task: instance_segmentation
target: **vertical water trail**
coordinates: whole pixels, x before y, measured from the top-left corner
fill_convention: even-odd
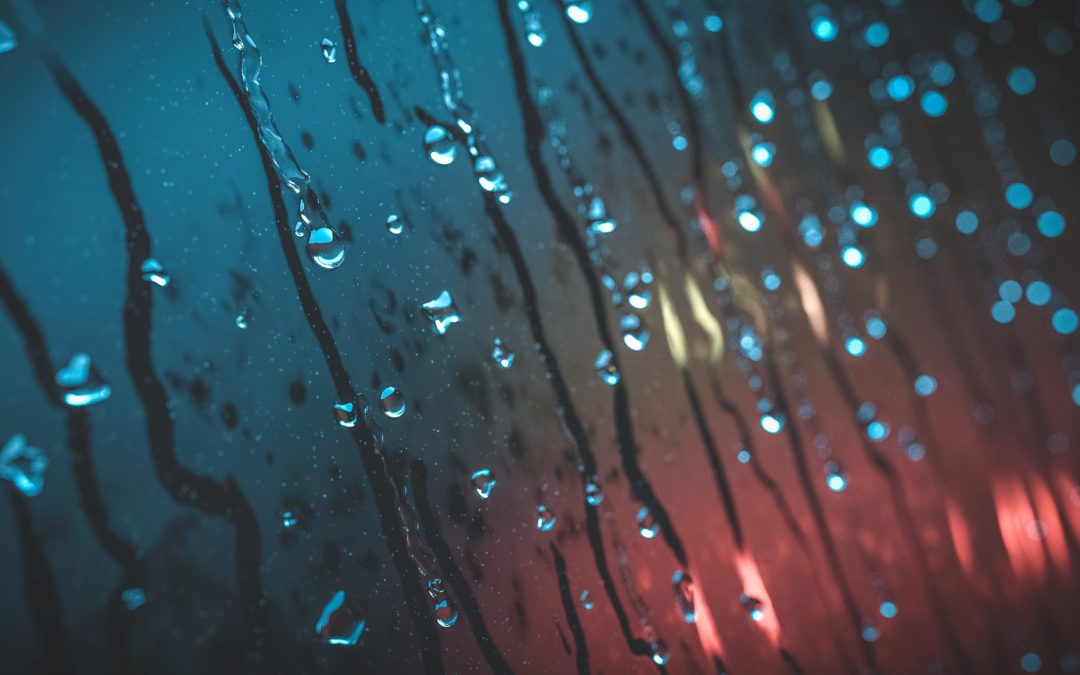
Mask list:
[[[175,453],[174,421],[166,392],[153,363],[151,342],[152,290],[143,278],[142,265],[151,256],[152,242],[118,143],[104,116],[56,54],[43,47],[41,56],[61,93],[91,130],[95,138],[111,191],[123,221],[127,248],[126,293],[123,310],[125,358],[128,371],[143,408],[151,455],[158,478],[174,500],[228,521],[234,530],[237,585],[248,630],[250,655],[268,672],[276,672],[278,667],[268,633],[268,608],[261,584],[261,542],[254,512],[232,477],[221,483],[208,476],[196,473],[180,464]]]
[[[365,415],[349,430],[374,493],[381,527],[393,562],[400,578],[414,628],[421,643],[421,657],[426,673],[444,673],[438,638],[427,601],[427,582],[433,578],[431,565],[420,559],[424,554],[414,548],[410,535],[411,526],[381,449],[369,426]],[[351,382],[334,339],[312,290],[292,238],[282,191],[283,186],[268,148],[260,141],[258,120],[247,97],[229,71],[215,40],[208,19],[204,18],[204,28],[211,46],[212,55],[222,75],[241,108],[254,136],[266,177],[278,236],[305,318],[325,360],[340,401],[360,401]]]
[[[525,135],[525,150],[535,183],[547,208],[554,219],[559,236],[570,247],[589,292],[589,298],[601,343],[612,355],[612,363],[621,374],[617,350],[608,325],[606,306],[600,286],[592,269],[589,253],[572,218],[561,204],[541,154],[541,145],[545,136],[543,122],[530,91],[524,57],[519,45],[510,14],[509,0],[495,0],[505,38]],[[638,447],[635,439],[625,378],[621,377],[612,387],[617,441],[624,471],[630,483],[635,498],[649,508],[662,529],[662,536],[675,557],[684,567],[687,562],[685,548],[666,509],[659,500],[651,484],[638,463]]]
[[[332,227],[315,191],[311,188],[311,177],[299,164],[275,122],[268,99],[260,81],[263,65],[261,53],[249,31],[243,18],[240,0],[224,0],[224,6],[231,24],[233,46],[239,54],[238,80],[257,123],[259,142],[267,151],[280,179],[297,197],[298,203],[294,235],[307,238],[309,255],[320,267],[332,269],[341,265],[345,256],[344,244],[340,234]]]
[[[364,90],[367,95],[373,116],[381,124],[385,123],[386,116],[383,102],[378,90],[369,72],[361,63],[358,55],[355,35],[347,5],[347,0],[334,0],[334,5],[339,19],[344,47],[350,73],[356,83]]]
[[[453,553],[443,537],[438,518],[436,518],[427,489],[427,467],[422,460],[414,459],[410,466],[410,475],[417,514],[429,548],[434,552],[441,568],[446,571],[446,576],[458,597],[478,647],[493,672],[513,674],[513,672],[488,629],[475,594],[454,558]]]
[[[583,628],[577,611],[565,560],[557,546],[552,542],[549,546],[553,557],[562,606],[575,643],[575,659],[578,675],[588,675],[590,671],[588,650]]]
[[[684,262],[688,260],[686,238],[678,218],[665,195],[657,173],[646,155],[643,144],[634,132],[631,125],[601,81],[593,65],[571,20],[564,10],[563,0],[553,0],[563,21],[565,29],[583,72],[607,113],[614,122],[625,145],[629,149],[645,179],[657,208],[666,226],[675,239],[679,258]]]

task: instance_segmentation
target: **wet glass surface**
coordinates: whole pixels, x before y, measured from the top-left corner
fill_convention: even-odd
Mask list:
[[[1080,672],[1076,580],[1080,533],[1077,179],[1077,5],[1046,0],[800,2],[691,0],[355,0],[164,3],[0,2],[0,383],[0,612],[5,673],[593,672],[878,673]]]

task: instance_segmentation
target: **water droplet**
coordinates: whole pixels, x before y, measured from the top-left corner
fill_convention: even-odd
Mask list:
[[[426,130],[424,136],[424,148],[430,159],[435,163],[441,165],[450,165],[456,158],[457,146],[451,133],[444,127],[440,125],[433,125]]]
[[[652,539],[656,537],[659,531],[659,525],[656,521],[650,509],[643,505],[639,510],[636,517],[636,522],[641,536],[646,539]]]
[[[110,387],[92,364],[89,356],[84,353],[76,353],[65,367],[58,371],[55,376],[55,381],[61,392],[64,403],[72,407],[80,407],[92,405],[104,401],[110,397],[111,393]]]
[[[25,438],[22,434],[13,434],[0,451],[0,478],[11,482],[26,496],[33,497],[41,493],[44,485],[44,474],[48,464],[45,454],[38,448],[28,445]]]
[[[472,484],[476,492],[481,499],[488,499],[497,483],[490,469],[485,468],[474,472],[471,476]]]
[[[760,417],[760,424],[763,430],[770,434],[777,434],[784,428],[785,418],[784,414],[773,412],[765,412]]]
[[[631,272],[625,276],[623,287],[625,291],[628,304],[632,307],[639,310],[647,309],[651,303],[651,292],[646,281],[644,280],[644,276],[635,272]]]
[[[146,600],[144,591],[140,588],[130,588],[125,590],[121,594],[121,599],[125,607],[129,611],[134,611],[141,607],[145,604]]]
[[[289,510],[281,512],[281,518],[282,526],[287,529],[290,529],[294,527],[299,523],[299,519],[296,513]]]
[[[746,611],[750,619],[755,622],[759,622],[763,620],[765,616],[764,604],[758,599],[745,593],[740,595],[740,603]]]
[[[393,235],[398,235],[402,233],[404,229],[404,221],[396,214],[390,214],[386,220],[386,227],[388,232]]]
[[[451,604],[450,600],[448,598],[438,601],[434,606],[434,610],[436,621],[442,628],[451,628],[456,622],[458,618],[458,613],[455,607]]]
[[[243,310],[237,314],[235,318],[235,324],[238,328],[242,330],[246,330],[249,326],[249,321],[248,316],[246,310]]]
[[[596,479],[592,478],[586,483],[585,490],[585,495],[587,503],[591,506],[598,506],[603,502],[604,496],[603,492]]]
[[[320,44],[323,56],[327,63],[335,63],[336,59],[336,43],[328,38],[324,38]]]
[[[838,493],[845,491],[848,486],[848,479],[838,463],[834,461],[828,461],[825,466],[826,474],[826,483],[828,488],[832,491]]]
[[[438,297],[422,305],[423,312],[433,323],[435,332],[440,335],[445,334],[449,326],[462,320],[451,295],[448,291],[443,290]]]
[[[692,624],[696,622],[695,599],[695,588],[691,577],[687,574],[680,570],[673,575],[672,581],[677,605],[684,619],[687,624]]]
[[[591,3],[587,0],[565,0],[563,2],[566,15],[573,22],[579,24],[584,24],[589,22],[592,17],[592,10]]]
[[[476,158],[474,165],[474,173],[479,184],[485,191],[494,193],[498,196],[500,202],[505,203],[509,202],[509,187],[502,172],[498,168],[493,157],[489,155],[483,155]]]
[[[380,402],[384,413],[387,417],[394,418],[399,418],[406,412],[406,402],[403,393],[391,385],[382,390],[380,397]]]
[[[613,232],[617,229],[617,222],[608,216],[606,205],[602,198],[598,196],[593,196],[588,203],[586,214],[588,221],[588,227],[591,232],[595,234],[609,234]]]
[[[492,358],[499,367],[506,369],[511,368],[516,356],[515,352],[508,347],[500,338],[495,338],[494,345],[491,354]]]
[[[665,642],[660,639],[656,639],[650,645],[651,657],[653,662],[657,665],[664,666],[669,660],[670,656],[670,652]]]
[[[862,622],[861,635],[862,639],[867,642],[875,642],[880,636],[880,631],[872,621],[867,619]]]
[[[0,54],[11,51],[16,48],[17,44],[16,36],[14,32],[7,24],[0,22]]]
[[[351,646],[356,644],[365,627],[365,621],[361,614],[346,601],[344,590],[338,590],[324,607],[315,627],[316,634],[325,644]]]
[[[357,415],[355,403],[351,401],[349,402],[334,404],[334,416],[339,425],[343,427],[351,428],[357,425]]]
[[[536,512],[536,526],[539,531],[544,532],[551,531],[554,527],[557,520],[555,515],[543,505],[542,505],[537,507]]]
[[[594,365],[596,372],[607,385],[612,386],[616,385],[620,380],[620,374],[616,365],[611,351],[604,349],[600,353],[596,359]]]
[[[313,262],[326,269],[335,269],[341,265],[345,257],[345,250],[344,243],[340,235],[330,227],[320,227],[312,230],[308,235],[307,252]]]
[[[141,270],[143,280],[153,283],[161,287],[166,287],[170,282],[170,277],[160,262],[154,258],[148,258],[142,263]]]
[[[623,315],[620,320],[620,327],[622,331],[624,344],[630,349],[634,351],[642,351],[645,347],[649,339],[650,335],[647,325],[643,318],[639,315],[631,312]]]
[[[582,605],[585,610],[591,610],[595,607],[593,600],[592,600],[590,591],[586,590],[583,590],[579,597],[580,601]]]
[[[887,619],[895,618],[898,614],[898,607],[893,601],[883,601],[879,607],[879,612],[881,616]]]

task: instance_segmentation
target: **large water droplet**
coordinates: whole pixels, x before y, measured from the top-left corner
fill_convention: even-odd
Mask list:
[[[307,252],[312,261],[326,269],[333,269],[339,267],[343,262],[345,255],[344,243],[340,235],[330,227],[320,227],[312,230],[308,235]]]
[[[170,277],[160,262],[154,258],[148,258],[142,263],[141,270],[143,280],[153,283],[161,287],[167,286],[170,282]]]
[[[476,492],[481,499],[487,499],[490,497],[492,490],[497,484],[490,469],[485,468],[474,472],[471,477],[472,484]]]
[[[590,231],[596,234],[608,234],[615,231],[617,227],[617,222],[608,216],[606,205],[602,198],[598,196],[595,196],[590,199],[587,209],[588,226]]]
[[[635,313],[627,313],[622,316],[620,320],[620,327],[622,331],[624,344],[630,349],[634,351],[642,351],[645,347],[649,339],[650,335],[647,325],[642,317]]]
[[[61,392],[64,403],[69,406],[80,407],[96,404],[109,398],[111,394],[111,388],[93,366],[90,357],[83,353],[75,353],[67,365],[56,373],[55,381]]]
[[[542,505],[537,507],[536,512],[536,526],[539,531],[544,532],[551,531],[554,527],[557,520],[555,515],[543,505]]]
[[[604,349],[600,353],[595,361],[594,366],[597,373],[600,377],[607,385],[612,386],[617,385],[620,379],[620,374],[611,351]]]
[[[355,403],[351,401],[347,402],[335,404],[333,412],[335,419],[340,426],[348,428],[356,426],[357,422],[357,415]]]
[[[424,136],[424,149],[432,161],[440,165],[450,165],[456,158],[457,146],[451,133],[444,127],[440,125],[433,125],[426,130]]]
[[[336,59],[336,43],[328,38],[324,38],[320,44],[324,59],[329,63],[335,63]]]
[[[638,512],[636,518],[636,522],[642,537],[646,539],[652,539],[656,537],[659,531],[659,525],[656,521],[651,511],[647,506],[642,506]]]
[[[15,485],[23,494],[29,497],[34,497],[42,491],[44,484],[44,473],[49,462],[41,450],[26,443],[25,435],[19,434],[13,434],[0,451],[0,478],[8,481]]]
[[[17,45],[17,41],[15,33],[9,26],[2,22],[0,22],[0,54],[12,51]]]
[[[491,355],[496,364],[500,367],[506,369],[511,368],[516,356],[515,352],[511,349],[500,339],[496,337]]]
[[[623,287],[626,293],[627,303],[632,307],[639,310],[643,310],[649,307],[651,303],[651,293],[645,280],[647,276],[634,272],[629,272],[624,279]]]
[[[392,418],[399,418],[405,413],[406,407],[405,397],[401,391],[392,386],[388,386],[381,391],[380,398],[380,402],[383,411],[386,416]]]
[[[435,332],[440,335],[445,334],[450,325],[462,321],[450,292],[443,290],[438,297],[422,305],[423,312],[433,323]]]
[[[675,573],[672,580],[677,605],[686,623],[691,624],[696,621],[695,600],[695,588],[691,577],[687,574],[680,570]]]
[[[361,614],[346,601],[344,590],[338,590],[324,607],[321,615],[315,626],[316,633],[323,642],[330,645],[341,645],[348,646],[355,645],[365,628],[365,621]]]

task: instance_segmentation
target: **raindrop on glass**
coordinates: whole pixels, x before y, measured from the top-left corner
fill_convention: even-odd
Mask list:
[[[438,297],[422,305],[422,309],[425,315],[432,321],[435,332],[440,335],[445,334],[449,326],[462,320],[450,293],[445,290],[440,293]]]
[[[399,418],[405,413],[406,407],[405,397],[401,391],[392,386],[388,386],[381,391],[380,396],[380,402],[383,412],[387,417],[394,418]]]
[[[652,539],[656,537],[659,531],[659,526],[654,517],[650,509],[643,505],[638,512],[636,518],[636,522],[640,535],[646,539]]]
[[[331,645],[351,646],[356,644],[365,627],[365,621],[361,614],[346,601],[344,590],[338,590],[327,603],[324,607],[315,627],[316,634],[323,643]]]
[[[481,499],[488,499],[497,483],[490,469],[485,468],[474,472],[471,476],[471,482],[476,492]]]
[[[336,231],[328,227],[320,227],[312,230],[309,234],[306,249],[311,260],[321,267],[327,269],[335,269],[341,265],[345,257],[345,249],[343,240]]]
[[[161,287],[166,287],[170,282],[170,277],[160,262],[154,258],[147,258],[141,266],[142,280],[153,283]]]
[[[336,59],[336,43],[325,37],[320,44],[323,56],[327,63],[335,63]]]
[[[29,497],[34,497],[42,491],[44,484],[44,474],[49,461],[41,450],[26,443],[25,435],[20,434],[13,434],[0,450],[0,478],[9,481],[25,495]]]
[[[554,514],[544,506],[542,505],[537,507],[535,516],[537,529],[542,532],[547,532],[553,529],[557,520]]]
[[[59,370],[55,376],[55,381],[60,390],[64,403],[72,407],[80,407],[92,405],[103,401],[109,398],[111,394],[111,388],[93,366],[90,357],[83,353],[76,353],[65,367]]]
[[[495,338],[494,345],[491,354],[492,358],[500,368],[507,369],[513,365],[516,355],[514,351],[507,346],[500,338]]]
[[[696,621],[695,600],[694,596],[695,592],[693,581],[689,575],[680,570],[673,575],[672,582],[674,590],[676,602],[679,610],[687,624],[691,624]]]
[[[340,426],[348,428],[356,426],[357,420],[357,415],[354,402],[336,403],[333,410],[335,419]]]
[[[426,130],[424,136],[424,148],[430,159],[435,163],[441,165],[450,165],[456,157],[457,148],[454,138],[446,128],[440,125],[433,125]]]
[[[620,374],[616,365],[611,351],[604,349],[599,354],[594,363],[595,370],[605,384],[612,386],[616,385],[620,380]]]

